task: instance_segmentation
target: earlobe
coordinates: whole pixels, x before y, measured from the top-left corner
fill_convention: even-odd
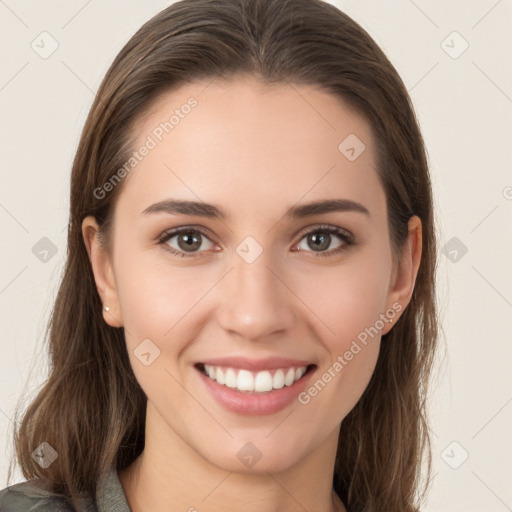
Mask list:
[[[99,227],[94,216],[87,216],[82,223],[82,233],[95,281],[97,290],[103,305],[102,311],[105,322],[112,327],[119,327],[123,326],[120,311],[111,258],[107,251],[102,247],[99,241]]]
[[[401,307],[394,318],[392,323],[387,323],[382,334],[389,332],[409,303],[412,297],[421,259],[422,247],[422,224],[419,216],[413,216],[409,219],[408,228],[408,238],[404,244],[400,258],[400,262],[394,276],[394,282],[391,283],[388,299],[388,308],[396,309],[393,305],[400,304]]]

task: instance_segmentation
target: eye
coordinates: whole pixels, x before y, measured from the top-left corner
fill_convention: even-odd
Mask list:
[[[297,246],[299,250],[293,252],[313,252],[314,256],[329,257],[335,256],[355,244],[353,236],[346,230],[334,226],[324,225],[307,232],[302,236],[301,241]],[[195,258],[199,257],[198,253],[211,249],[215,246],[210,239],[208,233],[199,228],[193,227],[181,227],[164,232],[158,239],[158,243],[163,245],[166,250],[177,256]],[[335,235],[341,242],[335,247],[328,251],[327,250],[331,245],[333,238],[331,235]],[[307,250],[307,245],[314,248],[312,251]],[[208,241],[204,248],[204,239]]]
[[[320,226],[313,230],[306,233],[302,238],[306,247],[298,245],[299,251],[314,252],[314,256],[327,257],[335,256],[355,244],[353,237],[350,233],[340,228],[333,226],[326,225],[324,226]],[[333,240],[331,235],[336,235],[342,242],[329,251],[324,250],[330,247]],[[313,251],[307,251],[307,245],[314,248]]]
[[[213,244],[209,239],[207,233],[197,228],[185,227],[164,232],[158,239],[158,243],[165,245],[166,250],[170,251],[172,254],[183,257],[197,257],[197,252],[201,252],[199,249],[207,250],[212,248]],[[210,245],[205,248],[202,239],[206,239]],[[170,242],[175,238],[177,239],[171,244]]]

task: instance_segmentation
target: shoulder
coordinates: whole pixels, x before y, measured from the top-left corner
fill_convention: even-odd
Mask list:
[[[39,479],[33,479],[15,484],[0,490],[0,511],[5,512],[69,512],[75,512],[75,509],[63,498],[51,493],[44,487]],[[83,509],[92,512],[97,510],[88,502]]]

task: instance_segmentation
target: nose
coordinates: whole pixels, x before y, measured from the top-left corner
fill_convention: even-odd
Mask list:
[[[261,341],[273,336],[282,335],[296,323],[296,315],[294,305],[294,296],[289,287],[286,272],[270,259],[270,251],[264,251],[256,260],[249,263],[235,253],[233,260],[233,267],[226,279],[221,291],[223,295],[222,304],[218,310],[218,322],[224,330],[250,341]]]

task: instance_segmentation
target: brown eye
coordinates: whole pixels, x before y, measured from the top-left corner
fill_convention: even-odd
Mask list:
[[[307,234],[307,242],[310,247],[314,247],[314,251],[322,251],[328,249],[331,243],[332,239],[330,234],[323,233],[319,234],[317,233]]]
[[[305,234],[298,245],[299,251],[311,252],[316,253],[315,256],[331,256],[339,253],[348,247],[355,244],[352,237],[347,231],[331,226],[326,226],[324,227],[320,227]],[[339,241],[338,244],[333,247],[330,246],[337,237]]]
[[[205,250],[210,249],[213,245],[205,233],[197,229],[187,229],[174,230],[164,233],[159,239],[159,243],[165,244],[167,249],[173,254],[185,257],[195,257],[197,252],[198,253],[202,252],[201,247]],[[204,240],[207,240],[210,246],[204,247]]]
[[[197,250],[201,247],[202,243],[201,239],[202,235],[196,235],[192,232],[187,233],[181,233],[176,236],[178,243],[179,249],[187,251],[193,251]]]

